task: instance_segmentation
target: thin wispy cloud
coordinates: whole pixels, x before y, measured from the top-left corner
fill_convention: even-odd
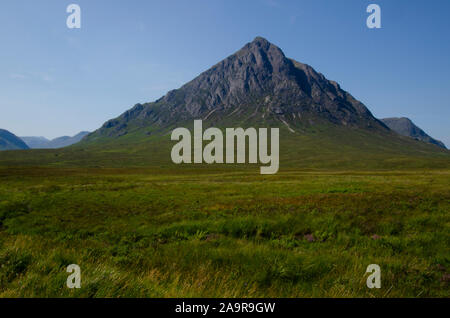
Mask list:
[[[12,79],[21,80],[28,79],[28,76],[23,74],[17,73],[12,73],[11,75],[10,73],[10,78]]]
[[[47,74],[43,74],[41,78],[42,78],[43,81],[48,82],[52,82],[53,80],[53,78]]]
[[[17,72],[15,73],[10,73],[9,77],[14,80],[31,80],[47,82],[51,82],[55,79],[52,76],[47,73],[21,73]]]

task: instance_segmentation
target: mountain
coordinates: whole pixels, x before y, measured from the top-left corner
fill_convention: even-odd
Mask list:
[[[174,142],[170,140],[171,131],[178,127],[185,127],[192,130],[194,119],[203,119],[203,129],[213,126],[221,129],[235,127],[279,127],[280,169],[334,169],[345,170],[446,168],[450,167],[450,151],[395,133],[381,121],[375,118],[366,106],[340,87],[338,83],[328,79],[310,66],[286,57],[280,48],[261,37],[257,37],[238,51],[210,68],[189,82],[153,102],[139,103],[116,118],[107,121],[98,129],[84,138],[81,142],[61,149],[20,153],[9,153],[0,157],[0,165],[44,165],[102,167],[152,167],[176,169],[170,155]],[[253,169],[255,165],[239,165],[243,169]],[[195,169],[203,169],[209,165],[196,165]],[[219,169],[229,169],[231,165],[221,165]]]
[[[59,137],[52,140],[48,140],[47,138],[43,137],[20,137],[30,148],[35,149],[55,149],[69,146],[73,144],[77,143],[82,140],[85,136],[89,134],[89,132],[83,131],[72,137],[66,136]]]
[[[33,149],[48,148],[46,147],[50,141],[50,140],[44,137],[20,137],[27,145],[29,148]]]
[[[380,120],[387,125],[391,129],[401,135],[413,138],[418,140],[436,145],[442,148],[446,149],[444,143],[431,137],[427,134],[420,128],[417,126],[408,118],[403,117],[399,118],[393,117],[395,118],[385,118]]]
[[[29,148],[21,139],[10,132],[6,130],[2,129],[0,129],[0,151],[3,150],[10,150],[25,149],[29,149]]]
[[[79,142],[86,136],[91,132],[83,131],[71,137],[67,136],[59,137],[52,140],[50,142],[48,145],[48,148],[59,148],[66,147]]]
[[[284,126],[293,133],[300,132],[305,128],[323,123],[330,123],[335,125],[384,131],[389,129],[374,117],[366,107],[347,92],[341,89],[336,82],[328,80],[310,66],[287,58],[281,49],[261,37],[257,37],[237,52],[225,59],[179,89],[171,91],[163,97],[152,103],[138,104],[120,116],[107,122],[87,139],[93,140],[103,137],[118,137],[123,136],[135,130],[150,126],[166,127],[174,124],[202,118],[214,123],[235,122],[254,122],[262,124],[276,124]]]
[[[174,143],[170,141],[170,132],[177,127],[192,128],[194,119],[202,119],[204,130],[211,125],[220,128],[233,127],[280,127],[280,160],[285,166],[317,168],[325,167],[332,168],[376,168],[436,165],[430,158],[439,157],[439,164],[448,165],[450,157],[448,152],[393,132],[381,121],[375,118],[366,106],[340,87],[337,82],[330,80],[310,66],[286,57],[280,48],[261,37],[256,37],[252,42],[248,43],[238,51],[215,65],[178,89],[173,90],[154,102],[137,104],[118,117],[107,121],[104,125],[77,144],[77,149],[82,148],[85,156],[93,156],[108,165],[113,164],[147,165],[153,163],[164,165],[170,163],[170,150]],[[112,161],[112,154],[119,156],[120,160]]]

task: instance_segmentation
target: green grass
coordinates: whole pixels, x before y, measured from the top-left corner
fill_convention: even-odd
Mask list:
[[[409,138],[365,130],[317,125],[293,127],[297,131],[294,135],[282,128],[280,132],[280,172],[275,175],[259,175],[259,165],[175,165],[170,162],[170,130],[149,130],[137,126],[120,138],[94,138],[74,146],[56,150],[5,151],[0,153],[0,297],[341,297],[449,297],[450,235],[450,152]],[[66,267],[73,263],[81,265],[83,288],[71,290],[66,287]],[[369,290],[366,286],[366,269],[369,264],[381,265],[382,289]]]
[[[300,170],[337,170],[341,171],[396,170],[450,169],[450,151],[389,132],[381,132],[322,124],[304,128],[303,126],[295,127],[297,133],[290,133],[284,125],[280,129],[280,171]],[[175,167],[170,158],[171,147],[177,142],[170,142],[170,132],[175,126],[161,128],[153,127],[137,127],[125,135],[117,138],[101,137],[94,137],[73,146],[61,149],[47,150],[0,151],[0,167],[15,167],[20,166],[35,167],[112,168],[134,168],[159,167],[165,170]],[[249,165],[245,168],[241,165],[221,165],[213,168],[227,172],[244,169],[258,174],[259,165]],[[260,127],[261,125],[245,122],[225,122],[220,127]],[[188,127],[192,132],[193,121],[179,123],[178,127]],[[208,170],[212,167],[204,165],[196,165],[195,169]],[[215,123],[204,122],[204,129],[210,125]],[[267,127],[276,127],[277,125],[268,123]]]
[[[425,168],[385,170],[373,169],[324,170],[300,169],[287,165],[275,176],[259,176],[257,167],[242,169],[223,167],[197,168],[190,166],[171,168],[77,168],[48,163],[46,167],[0,167],[0,297],[334,297],[449,297],[448,269],[450,265],[450,170]],[[73,263],[81,265],[83,288],[70,290],[66,286],[66,267]],[[371,290],[366,287],[366,267],[373,263],[381,265],[382,288]],[[46,151],[41,153],[48,157],[58,152]],[[311,234],[315,241],[306,240]]]

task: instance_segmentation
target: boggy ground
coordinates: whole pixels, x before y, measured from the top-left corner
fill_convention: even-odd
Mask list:
[[[450,170],[419,171],[316,171],[286,170],[272,176],[263,176],[252,170],[141,169],[49,168],[0,168],[0,297],[331,297],[449,297],[450,235]],[[366,267],[370,264],[380,264],[382,289],[366,288]],[[81,266],[81,289],[68,289],[66,267],[74,263]]]

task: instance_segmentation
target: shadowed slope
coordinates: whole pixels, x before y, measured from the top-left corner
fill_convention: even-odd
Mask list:
[[[5,150],[10,150],[27,149],[29,148],[21,139],[10,132],[6,130],[2,129],[0,129],[0,151]]]

